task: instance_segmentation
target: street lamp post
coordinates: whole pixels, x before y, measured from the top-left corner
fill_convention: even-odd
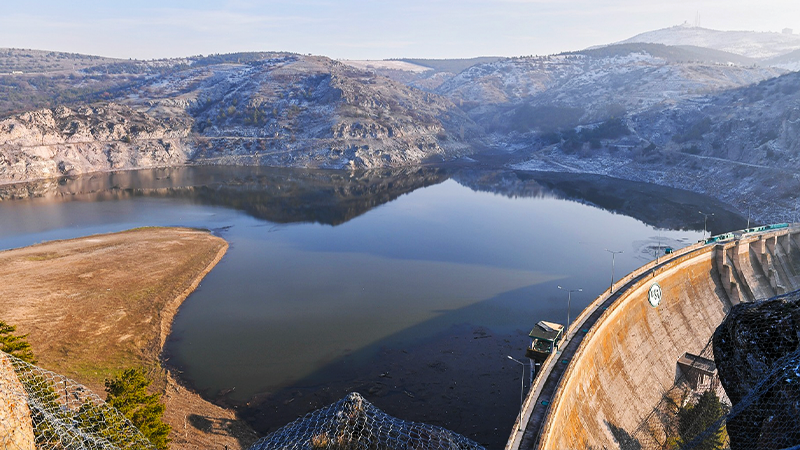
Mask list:
[[[660,231],[659,229],[658,236],[658,245],[656,251],[656,264],[658,264],[659,260],[660,253],[661,249],[661,240]]]
[[[750,228],[751,214],[751,205],[752,204],[748,203],[748,212],[747,227],[745,228],[749,229]]]
[[[509,355],[507,358],[521,365],[522,367],[521,385],[520,398],[520,405],[518,425],[518,431],[522,431],[521,420],[522,422],[522,410],[524,402],[524,373],[525,365],[522,361],[517,360]]]
[[[568,290],[559,285],[558,289],[567,291],[568,293],[567,320],[565,330],[567,330],[568,331],[570,323],[570,311],[571,293],[574,292],[582,292],[582,288]]]
[[[699,211],[700,214],[704,216],[704,232],[703,236],[704,238],[706,237],[707,227],[707,220],[709,216],[713,216],[715,214],[713,213],[704,213],[701,211]]]
[[[610,293],[614,294],[613,293],[614,276],[615,258],[616,254],[621,254],[625,252],[623,251],[615,251],[607,249],[604,250],[612,254],[612,267],[611,280]]]

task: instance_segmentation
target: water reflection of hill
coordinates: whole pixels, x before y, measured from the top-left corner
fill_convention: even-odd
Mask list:
[[[713,198],[687,191],[638,182],[634,182],[597,175],[529,172],[504,170],[498,171],[474,170],[462,170],[452,176],[457,182],[474,190],[494,193],[510,197],[559,198],[572,200],[596,206],[605,210],[635,218],[647,224],[660,228],[703,230],[703,217],[698,211],[715,214],[708,219],[708,228],[713,233],[720,233],[745,227],[746,221],[729,206]]]
[[[279,223],[309,222],[338,225],[416,189],[440,183],[451,177],[459,183],[474,190],[514,197],[569,199],[635,218],[653,226],[664,228],[701,230],[704,218],[697,211],[714,212],[708,223],[709,229],[716,233],[745,227],[745,221],[727,205],[706,196],[676,189],[600,176],[557,173],[540,173],[505,170],[476,170],[462,169],[454,172],[432,167],[372,170],[359,172],[258,167],[211,167],[189,167],[92,174],[74,178],[54,179],[22,184],[0,186],[0,201],[36,198],[46,201],[104,201],[138,197],[177,198],[208,205],[228,207],[244,211],[257,218]]]
[[[177,168],[96,174],[79,177],[12,185],[0,186],[0,201],[36,198],[46,201],[105,201],[139,197],[179,198],[202,204],[227,207],[242,210],[255,217],[278,223],[311,222],[333,225],[338,225],[419,188],[443,182],[449,177],[444,170],[435,168],[382,169],[357,172],[256,167],[184,167]]]

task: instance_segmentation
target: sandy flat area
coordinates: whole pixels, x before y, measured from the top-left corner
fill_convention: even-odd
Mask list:
[[[159,355],[178,307],[222,257],[229,246],[225,241],[205,231],[183,228],[141,228],[124,232],[51,242],[0,252],[0,319],[18,327],[18,332],[26,333],[41,367],[60,373],[86,385],[104,398],[104,380],[129,367],[144,367],[156,381],[153,386],[162,392],[167,406],[165,418],[173,426],[173,448],[243,448],[255,439],[255,433],[230,411],[208,403],[179,384],[160,364]]]

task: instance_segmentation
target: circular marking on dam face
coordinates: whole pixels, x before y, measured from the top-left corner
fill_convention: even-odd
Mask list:
[[[654,282],[651,286],[648,292],[648,300],[652,307],[658,307],[662,299],[662,289],[658,283]]]

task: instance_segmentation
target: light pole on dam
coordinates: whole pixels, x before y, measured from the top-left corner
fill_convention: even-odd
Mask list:
[[[621,254],[625,252],[623,251],[615,251],[607,249],[604,250],[612,254],[612,269],[611,278],[610,293],[613,293],[614,277],[615,258],[616,254]]]
[[[524,401],[524,375],[525,363],[522,362],[508,355],[508,359],[509,359],[521,365],[522,367],[521,385],[520,398],[520,418],[522,413]],[[521,418],[518,422],[519,426],[519,431],[522,431],[522,423]]]
[[[566,325],[565,328],[565,333],[568,331],[570,322],[570,311],[571,293],[576,292],[582,292],[582,288],[569,290],[562,287],[563,286],[557,285],[558,289],[567,291],[568,293],[567,319]]]
[[[697,211],[700,212],[698,213],[704,216],[704,231],[703,238],[705,239],[707,231],[707,221],[709,216],[714,216],[714,213],[705,213],[701,211]]]

